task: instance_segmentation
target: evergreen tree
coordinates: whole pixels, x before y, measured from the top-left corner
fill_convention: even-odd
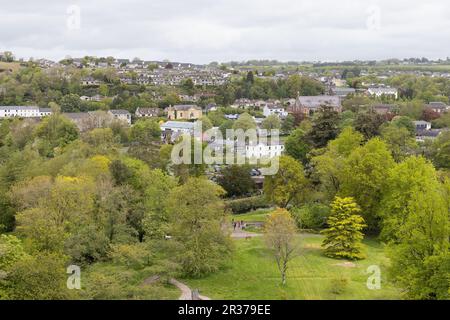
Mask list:
[[[365,226],[364,219],[358,214],[361,210],[352,197],[342,198],[336,197],[331,206],[332,208],[332,213],[328,219],[328,223],[329,227],[323,231],[325,238],[322,245],[325,247],[325,255],[334,258],[341,258],[353,260],[358,259],[363,259],[364,255],[361,251],[361,241],[364,235],[361,231]]]

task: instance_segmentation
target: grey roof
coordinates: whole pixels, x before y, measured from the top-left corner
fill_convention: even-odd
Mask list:
[[[430,107],[436,109],[441,109],[446,110],[448,107],[445,103],[441,102],[431,102],[427,105],[425,106]]]
[[[52,112],[51,108],[39,108],[39,111],[42,112],[49,113],[47,112]]]
[[[109,110],[112,114],[117,115],[121,115],[119,114],[126,115],[130,114],[131,113],[127,110],[121,109],[111,109],[113,110]]]
[[[196,105],[174,105],[173,108],[178,111],[182,111],[189,110],[191,108],[198,109],[196,110],[201,110],[201,108],[200,108]]]
[[[158,108],[137,108],[136,113],[143,114],[153,114],[158,115],[162,110]]]
[[[301,105],[311,108],[319,108],[324,105],[338,107],[340,107],[341,103],[341,100],[339,96],[319,95],[321,96],[300,96],[296,99],[299,101]]]
[[[0,110],[26,110],[39,109],[39,107],[37,106],[0,106]]]
[[[161,125],[162,130],[163,129],[187,129],[191,130],[194,129],[194,123],[190,122],[174,121],[168,121]]]
[[[426,121],[420,120],[416,121],[413,121],[413,122],[416,126],[419,125],[431,125],[431,123]]]
[[[437,137],[441,132],[442,131],[438,129],[434,129],[432,130],[421,130],[417,131],[416,136],[431,137]]]

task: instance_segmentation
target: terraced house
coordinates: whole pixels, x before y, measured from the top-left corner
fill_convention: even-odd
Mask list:
[[[198,119],[202,117],[202,109],[196,105],[173,105],[175,106],[171,106],[166,109],[167,113],[167,116],[169,120],[194,120]]]

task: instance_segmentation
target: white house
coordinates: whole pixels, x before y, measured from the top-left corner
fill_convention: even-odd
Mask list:
[[[109,110],[108,113],[110,113],[114,118],[127,123],[129,125],[131,125],[131,115],[129,111],[125,110],[120,110]]]
[[[414,125],[415,125],[416,131],[430,130],[431,128],[431,123],[426,121],[420,120],[418,121],[413,121]]]
[[[380,87],[370,87],[369,89],[368,87],[367,93],[372,96],[378,97],[385,96],[393,96],[396,100],[398,97],[398,91],[396,88]]]
[[[52,112],[50,108],[40,108],[36,106],[0,106],[0,118],[22,117],[23,118],[39,118],[51,115]]]
[[[288,114],[285,109],[281,106],[274,104],[266,104],[263,109],[263,114],[266,118],[267,117],[271,115],[276,115],[280,117],[286,117]]]
[[[275,145],[268,145],[260,143],[256,145],[250,145],[246,146],[246,157],[249,158],[270,158],[280,156],[284,150],[284,145],[279,144]]]

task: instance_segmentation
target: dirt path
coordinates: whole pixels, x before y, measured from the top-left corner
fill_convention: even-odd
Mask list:
[[[173,278],[169,280],[169,283],[177,287],[181,292],[181,294],[178,300],[192,300],[192,289],[190,288],[185,284]],[[144,280],[141,285],[145,286],[146,285],[150,285],[160,280],[160,278],[158,275],[154,275]],[[199,295],[200,300],[211,300],[210,298],[205,296]]]
[[[241,239],[244,238],[251,238],[261,236],[262,234],[255,233],[243,231],[244,230],[236,230],[231,233],[231,238]]]

